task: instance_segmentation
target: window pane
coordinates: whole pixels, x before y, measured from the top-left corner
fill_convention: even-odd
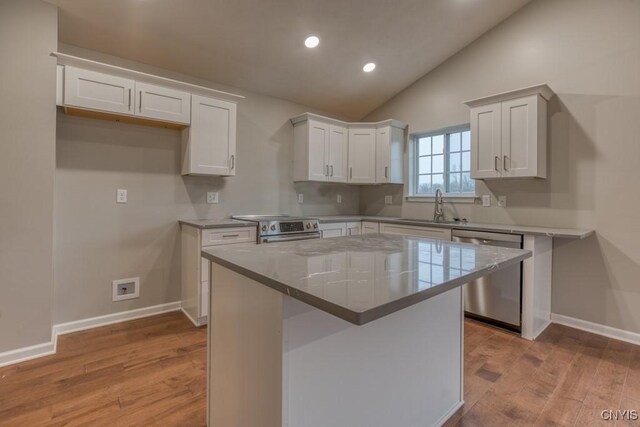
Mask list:
[[[466,132],[462,132],[462,150],[470,150],[470,131],[464,131]]]
[[[460,161],[461,157],[460,153],[450,153],[449,156],[449,165],[448,172],[458,172],[462,170]]]
[[[440,190],[444,192],[444,178],[443,174],[436,174],[432,175],[432,191],[435,192],[435,190],[439,188]]]
[[[418,174],[423,174],[432,172],[431,171],[431,156],[427,156],[425,157],[420,157],[419,160],[419,166]]]
[[[448,174],[448,182],[447,184],[448,188],[448,192],[460,192],[461,190],[461,177],[460,173],[452,173]]]
[[[468,173],[462,173],[462,192],[474,192],[474,182],[470,177],[470,173],[466,172]]]
[[[442,173],[444,170],[444,156],[442,155],[434,155],[432,158],[433,164],[432,162],[433,173]]]
[[[439,154],[443,153],[444,143],[444,135],[437,135],[432,137],[433,145],[433,154]]]
[[[462,154],[461,167],[460,171],[470,171],[470,152],[463,152]]]
[[[431,190],[431,175],[420,175],[419,177],[418,186],[418,190],[417,188],[418,193],[429,193]]]
[[[431,137],[426,137],[424,138],[420,138],[419,141],[419,154],[420,156],[424,155],[428,155],[431,154]]]
[[[460,151],[460,133],[453,133],[449,135],[449,152],[453,152]]]

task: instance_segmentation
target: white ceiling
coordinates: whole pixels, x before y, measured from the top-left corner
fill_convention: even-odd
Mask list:
[[[59,7],[59,38],[61,42],[95,50],[193,76],[293,101],[348,118],[360,119],[501,21],[526,4],[530,0],[50,0]],[[322,41],[316,49],[305,49],[303,42],[308,34],[317,34]],[[362,65],[371,61],[377,64],[376,70],[368,75],[362,71]]]

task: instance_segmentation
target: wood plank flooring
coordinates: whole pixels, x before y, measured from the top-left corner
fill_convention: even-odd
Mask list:
[[[181,313],[177,312],[122,323],[59,337],[57,354],[0,369],[0,426],[204,426],[206,413],[206,328],[196,329]],[[525,425],[548,426],[640,425],[638,421],[616,422],[600,420],[600,412],[605,409],[640,410],[640,347],[553,324],[534,342],[523,340],[513,334],[467,320],[465,324],[465,405],[447,422],[446,426],[510,426]]]

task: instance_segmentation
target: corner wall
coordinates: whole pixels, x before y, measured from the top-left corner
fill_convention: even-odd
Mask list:
[[[408,123],[410,132],[419,132],[469,122],[469,111],[463,101],[545,82],[558,94],[549,104],[549,176],[548,180],[477,181],[477,194],[508,195],[508,208],[485,208],[477,204],[446,204],[446,215],[470,218],[477,222],[511,223],[596,229],[598,236],[582,241],[554,239],[552,312],[633,332],[640,332],[640,208],[640,51],[640,2],[628,0],[535,0],[399,94],[366,118],[373,120],[391,117]],[[433,203],[404,202],[401,186],[363,188],[361,195],[362,213],[425,219],[433,215]],[[394,205],[385,206],[383,195],[393,195]]]
[[[0,69],[0,194],[0,352],[46,343],[51,340],[53,278],[53,222],[56,114],[55,107],[55,59],[48,55],[57,48],[57,11],[55,7],[39,0],[3,0],[0,4],[0,55],[3,59]]]

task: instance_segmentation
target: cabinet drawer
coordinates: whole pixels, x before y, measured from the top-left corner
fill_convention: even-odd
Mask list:
[[[256,227],[243,227],[241,228],[217,229],[203,230],[202,235],[202,247],[227,244],[256,242]]]
[[[361,233],[361,223],[359,222],[353,222],[351,223],[346,223],[346,231],[347,231],[346,235],[350,236],[355,235],[360,235]]]
[[[374,233],[378,233],[380,232],[379,223],[375,222],[363,221],[362,224],[362,234]]]
[[[451,240],[451,229],[414,226],[412,226],[389,224],[382,223],[380,226],[380,233],[405,235],[414,236],[425,237],[444,240]]]

